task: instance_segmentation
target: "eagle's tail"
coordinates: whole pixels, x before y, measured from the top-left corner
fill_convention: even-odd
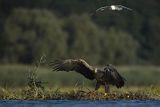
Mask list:
[[[120,88],[124,86],[126,80],[120,75],[119,74],[115,84],[117,88]]]

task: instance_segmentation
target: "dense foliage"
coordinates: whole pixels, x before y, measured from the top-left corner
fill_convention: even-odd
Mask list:
[[[63,58],[83,58],[87,60],[93,64],[104,64],[108,63],[121,64],[160,64],[159,56],[160,50],[160,36],[159,38],[160,30],[160,6],[159,8],[160,0],[126,0],[109,0],[63,0],[10,0],[0,0],[0,63],[26,63],[30,64],[34,62],[37,58],[44,54],[50,59]],[[90,14],[95,11],[96,8],[106,5],[110,5],[111,4],[121,4],[129,7],[133,9],[133,12],[123,11],[119,12],[113,11],[106,11],[96,14],[92,16]]]

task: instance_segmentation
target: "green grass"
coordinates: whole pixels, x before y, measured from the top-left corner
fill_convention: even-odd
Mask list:
[[[104,88],[101,87],[99,91],[94,91],[94,87],[95,81],[93,82],[84,78],[84,77],[77,73],[72,72],[68,73],[62,72],[51,72],[51,69],[49,69],[45,67],[40,67],[37,71],[38,80],[42,80],[46,84],[42,84],[44,87],[44,89],[38,88],[34,88],[28,87],[28,77],[27,79],[29,72],[27,71],[33,71],[34,67],[33,66],[25,65],[1,65],[0,68],[0,98],[1,100],[12,99],[28,99],[26,100],[33,99],[48,99],[48,100],[52,99],[56,100],[63,99],[92,100],[110,100],[125,99],[129,100],[136,99],[142,100],[151,99],[156,99],[160,100],[160,83],[159,79],[160,73],[160,69],[159,67],[149,66],[134,66],[118,67],[118,71],[127,79],[126,84],[123,88],[119,89],[116,88],[111,86],[111,92],[106,95],[104,95]]]
[[[130,66],[128,67],[119,67],[119,69],[122,73],[126,79],[127,80],[126,84],[129,86],[147,86],[156,85],[160,85],[159,77],[160,75],[160,67],[152,66]]]
[[[49,87],[66,86],[72,86],[76,84],[82,84],[84,81],[86,84],[87,85],[92,84],[92,82],[84,78],[84,77],[79,74],[73,72],[69,73],[63,72],[56,73],[58,72],[52,72],[51,69],[40,67],[37,72],[38,78],[43,81],[47,83],[44,85]],[[0,86],[3,87],[25,87],[27,84],[27,79],[29,72],[27,71],[30,71],[34,69],[34,67],[33,66],[21,65],[1,65],[0,68]]]
[[[39,89],[32,90],[32,89],[26,87],[26,88],[7,89],[1,88],[0,89],[0,100],[40,100],[121,100],[119,99],[128,100],[160,100],[160,87],[127,87],[117,90],[119,89],[112,88],[111,91],[112,89],[111,93],[105,94],[103,89],[101,89],[97,91],[95,91],[91,88],[84,87],[82,88],[73,87],[65,88],[64,87],[59,89],[55,88],[47,88],[43,90]]]
[[[119,72],[126,78],[126,86],[159,86],[160,84],[159,78],[160,74],[160,67],[148,66],[132,66],[128,67],[128,66],[126,67],[118,67]],[[48,87],[70,86],[79,85],[90,86],[94,86],[95,82],[95,81],[93,82],[85,78],[79,74],[74,72],[68,72],[70,73],[64,72],[52,72],[51,69],[46,68],[48,67],[40,67],[37,72],[38,78],[43,81],[46,82],[44,85]],[[28,72],[29,70],[33,70],[34,67],[33,66],[23,65],[1,65],[0,68],[0,87],[9,87],[7,88],[14,87],[25,87],[27,84],[27,80]]]

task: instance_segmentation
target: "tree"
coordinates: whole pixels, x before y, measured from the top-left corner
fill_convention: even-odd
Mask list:
[[[9,61],[14,61],[26,63],[32,63],[36,58],[42,56],[40,55],[45,54],[49,57],[63,57],[65,53],[66,49],[66,40],[67,36],[66,36],[65,32],[62,31],[61,25],[61,21],[57,18],[50,12],[46,10],[34,9],[28,9],[18,8],[13,11],[6,21],[5,28],[5,33],[7,44],[5,52],[5,56],[8,60]]]
[[[88,61],[94,63],[98,64],[100,57],[100,47],[99,43],[100,38],[99,37],[100,33],[100,29],[92,22],[88,15],[80,15],[82,16],[77,15],[73,15],[67,20],[66,21],[65,27],[64,27],[69,36],[68,39],[68,52],[70,57],[81,58],[85,58],[83,59],[90,60]]]
[[[39,10],[39,11],[44,10],[46,11],[49,10],[51,15],[53,11],[54,15],[53,16],[56,17],[54,16],[55,14],[59,16],[63,17],[64,20],[68,20],[68,17],[73,16],[73,14],[76,14],[77,16],[81,17],[81,14],[84,14],[85,13],[87,14],[91,12],[94,12],[98,8],[105,5],[111,5],[111,4],[121,4],[121,5],[124,5],[133,9],[134,11],[133,12],[128,12],[128,11],[110,11],[108,10],[97,14],[95,17],[92,17],[93,22],[97,24],[94,24],[98,29],[107,29],[111,27],[114,27],[115,29],[118,29],[119,31],[126,32],[135,40],[138,41],[139,47],[137,52],[138,54],[137,55],[139,59],[143,60],[144,62],[143,63],[160,64],[160,62],[157,60],[159,55],[159,52],[157,48],[155,48],[157,45],[158,43],[156,43],[159,39],[157,35],[159,33],[157,31],[159,25],[157,24],[159,20],[158,19],[159,18],[160,13],[159,13],[159,1],[158,0],[148,0],[147,2],[146,0],[135,0],[124,1],[124,0],[119,0],[118,2],[117,0],[107,1],[107,0],[0,0],[0,51],[2,52],[0,53],[0,60],[6,59],[7,56],[10,56],[10,59],[12,55],[7,55],[8,53],[6,54],[6,50],[9,50],[10,49],[5,47],[7,45],[7,47],[10,47],[10,44],[13,44],[8,40],[8,36],[5,35],[6,32],[6,26],[9,26],[5,24],[8,24],[6,23],[6,20],[10,19],[8,17],[10,17],[13,16],[13,11],[14,9],[19,8],[19,10],[22,9],[22,12],[24,9],[25,8],[25,10],[29,10],[30,11],[32,10]],[[27,34],[28,35],[32,36],[32,35],[37,35],[37,31],[36,32],[32,32],[35,31],[35,30],[32,31],[26,30],[31,33]],[[105,34],[102,30],[97,32],[99,32],[99,35],[103,35],[103,33]],[[19,17],[17,16],[17,19],[19,20]],[[32,17],[39,17],[35,15],[35,16]],[[153,21],[153,20],[158,20],[158,21]],[[16,25],[21,27],[21,25]],[[10,60],[9,57],[8,57],[8,60]],[[33,23],[37,23],[37,22],[33,22]],[[12,21],[12,24],[14,21]],[[21,23],[24,23],[24,22],[21,22]],[[61,27],[61,25],[58,24]],[[21,45],[18,45],[18,47]],[[28,13],[26,12],[27,15]],[[28,16],[26,15],[27,18]],[[22,17],[22,15],[20,17]],[[49,23],[49,21],[47,23]],[[27,46],[27,48],[29,47]],[[30,47],[32,47],[31,45]],[[40,50],[39,48],[38,50]],[[18,55],[17,57],[19,57]],[[55,21],[56,24],[56,21]],[[61,24],[61,21],[60,21]],[[35,29],[35,28],[32,28]],[[70,34],[70,33],[67,33]],[[41,44],[41,43],[38,43]],[[15,57],[12,57],[15,58]],[[30,58],[33,59],[33,58]],[[99,58],[96,58],[99,59]],[[64,32],[62,31],[64,33]],[[37,36],[36,37],[37,38]]]
[[[160,31],[160,22],[159,24],[160,20],[160,17],[153,17],[151,21],[150,19],[149,25],[150,27],[149,40],[148,44],[150,45],[151,51],[149,55],[150,57],[150,61],[155,64],[160,64],[160,59],[159,61],[160,55],[159,57],[160,53],[160,41],[159,43],[160,39],[160,35],[159,37]]]
[[[128,33],[121,31],[117,30],[114,28],[111,28],[105,32],[104,30],[104,35],[102,35],[103,37],[101,39],[101,48],[102,50],[101,57],[102,55],[101,59],[101,63],[106,63],[123,64],[131,64],[135,63],[137,58],[136,57],[138,46],[138,42],[132,38],[133,37],[128,34]]]

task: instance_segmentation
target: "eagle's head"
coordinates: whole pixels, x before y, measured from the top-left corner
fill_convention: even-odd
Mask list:
[[[106,71],[112,72],[113,71],[117,71],[116,67],[115,67],[111,64],[107,64],[105,68],[104,67],[104,71],[105,71],[108,72]]]

